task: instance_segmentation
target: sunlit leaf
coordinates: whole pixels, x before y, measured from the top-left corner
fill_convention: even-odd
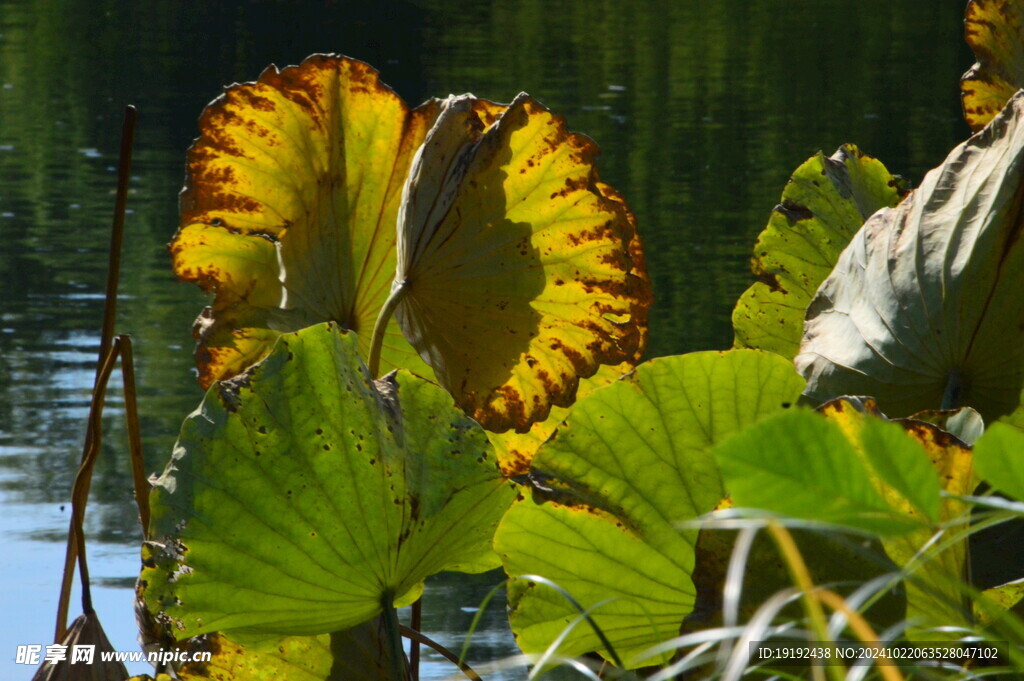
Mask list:
[[[173,455],[151,498],[153,542],[147,542],[141,578],[145,603],[172,636],[181,639],[216,630],[308,635],[339,631],[373,618],[391,600],[407,602],[419,595],[424,577],[445,569],[482,570],[497,565],[490,548],[492,532],[513,494],[498,472],[483,430],[455,408],[448,394],[435,385],[401,371],[374,382],[358,356],[355,337],[327,324],[281,336],[268,359],[234,380],[215,384],[198,410],[186,420]]]
[[[565,122],[524,93],[505,109],[470,96],[450,97],[412,165],[398,222],[398,264],[393,293],[402,330],[462,408],[490,430],[528,430],[531,423],[547,418],[551,405],[566,406],[573,401],[580,378],[591,376],[600,365],[637,361],[646,343],[646,312],[652,298],[634,222],[622,198],[599,180],[594,164],[598,151],[592,140],[567,130]]]
[[[803,388],[790,363],[777,355],[751,350],[736,350],[725,353],[710,352],[656,359],[639,366],[634,373],[576,403],[565,421],[535,456],[531,473],[532,489],[508,511],[495,537],[495,546],[509,575],[539,574],[559,584],[591,612],[627,666],[645,664],[636,657],[646,647],[674,636],[694,606],[695,590],[692,579],[697,531],[676,526],[713,509],[724,494],[710,448],[728,435],[792,404]],[[530,653],[543,651],[578,614],[556,591],[535,582],[515,580],[509,584],[512,627],[521,648]],[[601,642],[586,624],[581,624],[566,639],[559,652],[571,655],[602,649]]]
[[[807,395],[819,402],[844,394],[871,394],[889,416],[903,416],[927,409],[973,406],[988,422],[1018,406],[1024,374],[1024,310],[1018,293],[1024,288],[1024,250],[1020,233],[1021,180],[1024,169],[1024,96],[1017,96],[985,130],[954,149],[940,167],[928,173],[920,187],[895,208],[877,212],[856,235],[809,307],[800,354],[794,360],[808,382]]]
[[[994,118],[1018,89],[1024,86],[1024,6],[1020,2],[1003,0],[971,0],[967,5],[965,21],[966,40],[975,53],[977,61],[961,79],[962,100],[965,118],[973,131],[979,131]]]
[[[488,436],[495,450],[499,464],[506,477],[518,476],[528,472],[533,456],[541,445],[557,428],[567,416],[571,407],[552,406],[548,419],[533,423],[527,432],[521,433],[511,430],[500,433],[488,431]],[[612,366],[602,366],[594,376],[580,380],[576,396],[577,400],[583,399],[595,390],[610,384],[635,368],[631,361]]]
[[[359,333],[361,352],[366,355],[375,319],[388,294],[395,267],[395,224],[402,188],[411,160],[438,111],[431,101],[412,112],[367,64],[343,57],[314,55],[298,66],[266,70],[256,82],[231,86],[203,112],[200,122],[201,135],[189,151],[186,184],[180,199],[180,229],[171,245],[175,273],[217,296],[197,323],[199,382],[206,388],[214,379],[232,377],[267,354],[279,334],[328,320]],[[394,324],[388,330],[382,356],[385,369],[396,366],[429,373]]]
[[[879,209],[896,205],[903,194],[901,183],[880,162],[851,145],[843,145],[829,158],[819,152],[796,170],[784,190],[780,204],[773,210],[768,224],[755,245],[751,268],[760,281],[752,285],[740,298],[733,312],[735,346],[763,349],[791,358],[798,352],[806,309],[818,287],[831,271],[841,252],[866,219]]]
[[[313,636],[286,636],[232,632],[230,636],[220,632],[201,635],[179,642],[159,628],[146,630],[147,650],[164,657],[163,662],[172,668],[177,678],[183,681],[238,681],[242,680],[291,681],[394,681],[387,636],[381,616],[346,630]],[[170,681],[171,677],[160,674],[155,681]],[[149,681],[152,677],[143,675],[131,681]],[[136,611],[148,618],[148,612]]]

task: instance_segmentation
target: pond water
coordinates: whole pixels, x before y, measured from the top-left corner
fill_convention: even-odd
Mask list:
[[[293,65],[312,52],[338,52],[366,60],[409,102],[466,91],[503,102],[525,89],[601,144],[601,177],[625,194],[639,222],[657,298],[651,324],[651,356],[730,346],[732,303],[749,283],[748,254],[791,172],[814,152],[854,142],[915,183],[968,133],[959,113],[958,78],[974,59],[962,40],[963,0],[933,1],[923,13],[921,0],[683,0],[658,2],[515,0],[488,2],[256,2],[181,3],[174,0],[0,0],[0,678],[28,678],[34,670],[14,664],[16,644],[50,642],[69,512],[69,494],[82,443],[99,334],[121,112],[131,102],[139,111],[117,329],[134,337],[147,469],[162,470],[182,420],[202,398],[194,379],[190,326],[204,302],[196,287],[174,281],[165,245],[175,232],[184,156],[203,106],[227,83],[254,79],[267,64]],[[94,478],[87,528],[97,609],[116,650],[137,650],[130,591],[138,570],[138,540],[119,390],[112,390],[106,412],[104,445]],[[501,575],[441,577],[427,585],[425,631],[457,650],[474,609]],[[497,598],[478,631],[470,661],[498,660],[516,652]],[[424,678],[446,678],[452,668],[429,656]],[[523,677],[516,669],[490,674],[491,679]]]

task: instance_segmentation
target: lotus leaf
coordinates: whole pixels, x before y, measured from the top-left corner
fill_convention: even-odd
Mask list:
[[[829,158],[819,152],[796,170],[784,190],[781,202],[773,210],[767,226],[758,238],[752,263],[753,272],[760,279],[741,296],[733,313],[736,346],[763,349],[791,358],[798,352],[806,309],[818,287],[831,271],[843,249],[868,217],[881,208],[897,205],[903,194],[902,185],[880,162],[851,145],[843,145]]]
[[[792,404],[802,389],[801,381],[785,358],[755,350],[735,350],[723,353],[707,352],[652,360],[637,367],[635,372],[579,401],[534,458],[531,471],[532,489],[509,509],[494,539],[508,575],[539,574],[562,586],[591,613],[628,667],[657,662],[638,657],[646,647],[673,637],[694,607],[695,589],[692,578],[697,531],[676,526],[714,509],[724,494],[716,465],[708,450],[726,436]],[[521,648],[527,652],[542,652],[578,614],[559,593],[537,582],[514,580],[509,586],[511,625]],[[574,628],[558,651],[568,656],[601,649],[602,644],[585,623]]]
[[[895,208],[882,210],[869,219],[848,246],[809,306],[801,351],[794,361],[808,383],[807,396],[819,402],[844,394],[873,394],[884,412],[901,417],[921,410],[972,406],[988,423],[1019,405],[1024,368],[1024,306],[1020,305],[1019,292],[1024,285],[1024,240],[1020,239],[1022,180],[1024,169],[1024,95],[1017,95],[986,129],[954,149],[940,167],[928,173],[921,186]]]
[[[488,436],[495,450],[499,464],[506,477],[513,477],[527,474],[533,457],[542,444],[566,418],[571,408],[553,406],[547,419],[533,423],[527,432],[521,433],[511,430],[499,434],[488,430]],[[633,362],[624,362],[618,365],[601,367],[595,375],[581,380],[577,389],[576,400],[582,399],[597,389],[609,385],[634,369]]]
[[[563,120],[523,93],[505,109],[467,95],[449,98],[412,164],[398,219],[398,264],[391,295],[402,331],[464,410],[489,430],[526,432],[532,423],[546,419],[552,405],[567,406],[575,399],[579,379],[593,375],[601,364],[636,363],[646,344],[646,314],[652,298],[634,220],[620,195],[599,180],[594,164],[598,151],[591,139],[568,131]]]
[[[414,154],[438,112],[432,101],[412,111],[365,63],[338,56],[314,55],[300,65],[279,70],[270,66],[256,82],[231,86],[206,109],[200,120],[201,135],[188,152],[187,179],[180,201],[180,229],[170,246],[176,275],[216,294],[213,304],[196,321],[198,375],[204,388],[217,379],[234,376],[268,353],[279,334],[329,320],[360,334],[360,350],[366,357],[374,322],[386,298],[395,267],[395,224],[402,187]],[[388,328],[382,354],[385,368],[399,366],[430,375],[394,324]]]
[[[971,0],[967,5],[965,21],[966,40],[976,55],[977,61],[961,79],[962,102],[965,118],[973,131],[979,131],[994,118],[1018,89],[1024,86],[1024,8],[1020,2],[1001,0]]]
[[[171,636],[181,639],[212,631],[302,635],[336,632],[369,620],[393,602],[409,602],[419,596],[424,577],[445,569],[476,571],[496,566],[489,544],[495,527],[513,494],[500,475],[483,430],[454,407],[450,396],[437,386],[401,370],[375,382],[358,356],[356,337],[324,324],[281,336],[268,358],[235,379],[217,383],[184,425],[173,454],[151,497],[153,541],[146,544],[141,579],[145,604]]]

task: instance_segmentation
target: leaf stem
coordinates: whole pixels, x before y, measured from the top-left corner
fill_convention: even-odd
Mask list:
[[[412,681],[419,681],[420,652],[418,639],[410,637],[410,670]],[[412,604],[411,613],[411,629],[419,632],[422,626],[422,596]]]
[[[384,335],[391,317],[397,307],[408,291],[408,279],[400,282],[396,281],[392,284],[390,295],[382,307],[375,323],[371,339],[368,367],[372,378],[377,379],[379,372],[380,358]]]
[[[482,681],[481,677],[467,664],[460,658],[447,648],[418,631],[400,624],[401,634],[413,642],[421,643],[431,648],[457,666],[467,677],[473,681]]]
[[[963,389],[963,376],[960,371],[956,369],[949,371],[940,409],[945,410],[950,410],[959,408]]]
[[[143,539],[149,539],[149,497],[150,485],[146,475],[141,440],[141,429],[138,416],[132,344],[129,335],[119,335],[117,339],[121,348],[121,363],[125,409],[129,442],[129,449],[135,493]]]
[[[101,334],[89,421],[86,432],[79,473],[86,468],[86,460],[91,452],[98,452],[98,442],[102,432],[101,414],[103,395],[109,375],[103,376],[106,365],[112,367],[118,353],[111,350],[115,343],[114,331],[126,205],[131,170],[132,152],[137,114],[136,107],[128,105],[124,112],[118,170],[118,180],[108,257],[108,266]],[[79,542],[76,536],[76,524],[73,505],[73,516],[70,523],[61,593],[59,600],[55,633],[55,643],[59,643],[63,638],[67,628],[67,614],[70,596],[73,566],[78,555]],[[90,462],[82,487],[85,496],[81,501],[81,512],[84,520],[84,505],[88,495],[92,466]],[[83,602],[87,598],[83,592]]]
[[[91,594],[85,554],[83,525],[93,469],[99,454],[102,438],[101,423],[105,395],[109,379],[121,349],[119,339],[115,339],[108,351],[97,377],[91,400],[86,439],[81,464],[74,481],[71,500],[72,516],[69,527],[61,587],[58,603],[55,633],[55,643],[62,641],[67,630],[67,618],[76,559],[78,563],[82,589],[82,610],[88,615],[92,610]]]
[[[132,152],[137,114],[136,108],[130,105],[125,107],[123,121],[114,212],[108,256],[108,264],[105,303],[98,360],[97,373],[105,360],[113,340],[115,320],[126,207],[132,163]]]
[[[381,601],[384,626],[391,648],[389,656],[391,660],[391,675],[392,681],[407,681],[408,675],[404,662],[405,658],[404,648],[402,643],[401,628],[393,601],[393,595],[389,592],[385,592],[382,597]]]

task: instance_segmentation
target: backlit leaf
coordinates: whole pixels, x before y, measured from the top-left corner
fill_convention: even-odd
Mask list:
[[[829,158],[819,152],[796,170],[786,186],[780,204],[773,210],[767,226],[757,239],[751,264],[754,274],[760,279],[741,296],[733,312],[736,346],[763,349],[791,358],[798,352],[807,307],[821,282],[828,276],[842,251],[866,219],[879,209],[896,205],[903,194],[901,184],[880,162],[851,145],[843,145]]]
[[[214,385],[199,409],[186,420],[172,458],[151,496],[153,541],[146,544],[142,576],[144,603],[169,634],[181,640],[204,632],[240,630],[282,635],[311,635],[343,630],[374,617],[389,600],[408,602],[419,595],[424,577],[445,569],[482,570],[497,565],[489,545],[493,531],[513,494],[495,466],[484,431],[453,406],[450,396],[434,384],[401,371],[374,382],[358,356],[355,335],[341,333],[332,325],[320,325],[282,336],[267,359],[235,379]]]
[[[1024,96],[1017,96],[987,128],[953,150],[941,166],[927,174],[921,186],[896,207],[877,212],[854,237],[809,307],[801,350],[794,362],[808,381],[807,394],[818,403],[842,394],[871,394],[889,416],[903,416],[927,409],[972,406],[987,422],[1013,410],[1019,404],[1024,371],[1024,310],[1018,293],[1024,288],[1024,240],[1020,239],[1024,134]]]
[[[414,162],[404,191],[398,226],[398,266],[392,293],[399,299],[396,315],[401,328],[461,407],[489,430],[526,432],[532,423],[546,418],[552,405],[567,406],[574,400],[579,379],[593,375],[600,365],[637,361],[646,343],[646,313],[652,299],[634,222],[622,198],[598,179],[594,164],[598,151],[591,139],[568,131],[563,120],[523,93],[507,109],[467,96],[449,98]]]
[[[189,151],[186,184],[180,199],[180,229],[170,247],[177,276],[216,294],[213,304],[196,322],[197,358],[202,386],[237,374],[268,353],[279,334],[329,320],[359,333],[361,353],[367,353],[373,324],[387,296],[395,265],[395,224],[402,187],[414,153],[436,116],[437,106],[430,102],[413,111],[365,63],[342,57],[315,54],[298,66],[267,69],[256,82],[231,86],[205,110],[200,121],[201,135]],[[430,375],[393,323],[385,337],[383,367],[399,366]]]
[[[1024,6],[1020,2],[1004,0],[971,0],[966,8],[965,33],[967,42],[975,53],[977,61],[961,79],[962,102],[965,118],[973,131],[979,131],[994,118],[1018,89],[1024,86]]]
[[[628,667],[655,663],[636,656],[647,647],[673,637],[694,607],[695,591],[692,578],[697,530],[678,528],[678,524],[714,509],[724,492],[710,448],[728,435],[792,404],[802,387],[789,362],[773,354],[748,349],[724,353],[709,352],[656,359],[640,365],[635,372],[579,401],[553,436],[540,447],[531,470],[532,489],[508,511],[495,537],[495,546],[509,575],[538,574],[556,582],[588,609]],[[515,580],[509,584],[512,629],[525,652],[541,652],[578,614],[558,592],[535,582]],[[602,643],[586,624],[575,627],[560,649],[560,653],[574,655],[601,649]]]
[[[548,419],[533,423],[527,432],[521,433],[511,430],[500,433],[488,431],[488,436],[495,450],[499,464],[506,477],[513,477],[527,473],[534,455],[543,442],[552,434],[567,416],[571,407],[552,406]],[[595,390],[610,384],[635,368],[631,361],[612,366],[604,365],[593,376],[580,380],[576,396],[577,400],[583,399]]]

